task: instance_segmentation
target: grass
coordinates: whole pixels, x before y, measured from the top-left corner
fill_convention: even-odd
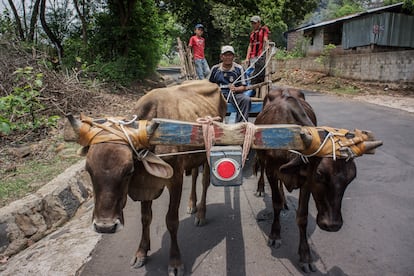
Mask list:
[[[356,87],[352,86],[341,86],[339,87],[334,87],[332,88],[332,92],[339,94],[354,95],[358,94],[360,91],[360,89]]]
[[[65,147],[60,152],[56,153],[53,145],[49,147],[46,153],[49,157],[47,158],[36,158],[36,156],[32,156],[32,159],[20,162],[16,165],[14,170],[10,171],[1,170],[0,179],[0,208],[11,202],[34,192],[42,186],[50,181],[61,173],[82,158],[75,154],[79,146],[74,143],[64,143]]]

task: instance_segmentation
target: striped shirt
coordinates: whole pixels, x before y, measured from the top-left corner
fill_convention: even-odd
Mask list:
[[[251,32],[250,37],[249,44],[251,48],[249,59],[251,58],[258,57],[260,56],[263,50],[264,40],[264,38],[268,38],[269,32],[269,28],[268,30],[267,26],[263,26],[258,29],[258,30]]]

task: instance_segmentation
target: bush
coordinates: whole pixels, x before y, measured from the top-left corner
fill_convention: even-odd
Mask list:
[[[48,117],[39,115],[40,111],[44,109],[44,107],[40,100],[41,94],[42,83],[43,74],[34,72],[33,67],[26,67],[24,68],[20,68],[13,73],[16,75],[16,83],[11,94],[0,98],[0,125],[0,134],[7,135],[15,131],[35,130],[44,127],[56,125],[59,116]]]

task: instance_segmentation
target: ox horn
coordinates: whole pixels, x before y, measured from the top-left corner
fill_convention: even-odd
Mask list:
[[[66,117],[69,121],[76,135],[79,136],[80,129],[82,122],[74,117],[71,113],[68,113],[66,116]]]
[[[311,145],[313,139],[312,135],[311,135],[308,133],[304,131],[301,131],[300,134],[302,140],[305,146],[305,148],[309,148]]]
[[[152,120],[150,121],[149,121],[146,127],[146,130],[148,135],[152,135],[158,127],[159,125],[159,123]]]
[[[374,154],[376,148],[383,145],[383,142],[381,141],[366,141],[364,142],[365,148],[365,154]]]

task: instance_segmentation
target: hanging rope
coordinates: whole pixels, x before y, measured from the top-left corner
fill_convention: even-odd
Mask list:
[[[247,122],[246,124],[245,135],[243,143],[242,156],[242,167],[244,167],[245,162],[249,153],[251,146],[253,143],[256,127],[253,123]]]
[[[221,117],[218,116],[216,117],[207,116],[203,118],[198,118],[196,121],[202,125],[203,136],[204,140],[205,148],[208,164],[210,165],[210,154],[212,145],[215,143],[215,137],[213,121],[221,121]]]
[[[268,59],[266,60],[265,64],[258,73],[244,80],[248,81],[255,78],[256,76],[260,75],[262,71],[266,69],[271,60],[272,56],[273,56],[274,42],[270,42],[269,45],[272,44],[272,47],[267,47],[260,55],[257,60],[254,61],[246,70],[246,71],[250,69],[251,68],[253,68],[257,61],[271,49],[272,49],[272,52]],[[233,101],[233,104],[236,108],[238,112],[241,116],[244,122],[248,122],[247,120],[241,111],[239,106],[232,91],[229,91],[229,95],[228,95],[226,100],[227,104],[229,102],[229,98],[232,97]],[[235,84],[239,82],[242,76],[243,75],[241,75],[231,84]]]

